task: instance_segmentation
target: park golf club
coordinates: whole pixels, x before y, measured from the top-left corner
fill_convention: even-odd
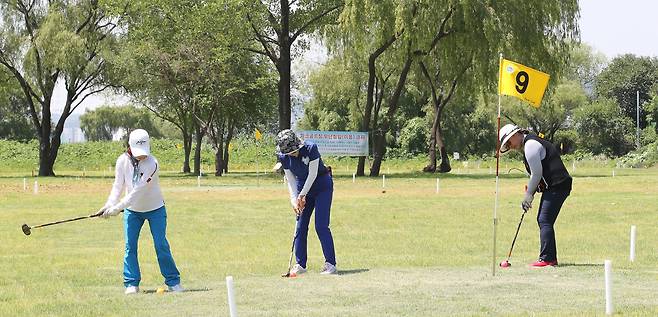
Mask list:
[[[289,266],[287,271],[288,272],[281,275],[283,277],[291,277],[291,273],[290,272],[292,268],[292,262],[294,251],[294,247],[295,243],[298,233],[298,225],[300,217],[301,216],[297,216],[296,218],[294,234],[292,242],[291,253],[290,252]]]
[[[31,230],[34,229],[53,225],[70,222],[97,217],[101,215],[99,214],[93,214],[91,215],[78,217],[64,220],[47,223],[34,226],[28,226],[27,224],[23,224],[22,226],[22,230],[25,235],[29,235],[31,234]]]
[[[524,216],[527,212],[528,211],[524,209],[519,223],[516,230],[509,252],[506,260],[500,262],[499,266],[503,268],[507,268],[511,266],[511,263],[508,261],[511,257],[512,251],[519,232],[519,230],[523,221],[524,217]]]

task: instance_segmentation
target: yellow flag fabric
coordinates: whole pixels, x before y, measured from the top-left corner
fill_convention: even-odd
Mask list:
[[[260,131],[256,128],[255,129],[255,138],[256,140],[260,140],[262,137],[262,135]]]
[[[550,75],[515,62],[503,59],[500,65],[499,76],[499,94],[513,96],[530,103],[536,108],[539,108],[550,77]]]

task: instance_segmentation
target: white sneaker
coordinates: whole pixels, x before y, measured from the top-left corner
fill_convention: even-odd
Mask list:
[[[178,284],[176,285],[167,287],[170,292],[183,292],[186,290],[180,285],[182,284]]]
[[[137,286],[129,286],[125,288],[125,290],[124,294],[128,295],[132,294],[136,294],[139,293],[139,287]]]
[[[332,274],[336,274],[337,272],[337,267],[328,262],[325,262],[324,266],[323,267],[320,272],[320,274],[327,275]]]
[[[295,264],[291,270],[290,272],[291,274],[293,273],[297,275],[302,274],[307,272],[307,269],[298,264]]]

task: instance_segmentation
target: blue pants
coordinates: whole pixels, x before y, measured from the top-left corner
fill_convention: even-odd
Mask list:
[[[306,197],[306,204],[298,222],[297,229],[297,238],[295,241],[295,252],[297,263],[306,269],[307,261],[307,238],[310,219],[315,208],[315,228],[322,247],[323,252],[326,262],[336,265],[333,237],[329,228],[330,222],[330,214],[333,192],[333,182],[330,175],[318,176],[313,186]]]
[[[540,231],[540,243],[541,247],[540,251],[539,260],[548,261],[557,261],[557,254],[554,227],[557,217],[564,202],[571,192],[565,191],[555,192],[547,191],[542,194],[537,219]]]
[[[124,270],[124,284],[126,287],[131,286],[139,286],[141,278],[137,253],[140,232],[145,220],[148,220],[161,273],[165,279],[166,286],[173,286],[180,283],[180,274],[172,257],[169,244],[166,238],[166,217],[167,219],[165,205],[155,210],[147,212],[134,212],[126,209],[124,215],[125,243]]]

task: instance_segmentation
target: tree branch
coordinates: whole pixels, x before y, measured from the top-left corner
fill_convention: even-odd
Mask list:
[[[313,23],[327,15],[332,12],[343,6],[343,4],[340,4],[328,9],[324,12],[320,14],[308,21],[301,27],[295,32],[291,38],[290,42],[293,43],[296,39],[299,36]]]

